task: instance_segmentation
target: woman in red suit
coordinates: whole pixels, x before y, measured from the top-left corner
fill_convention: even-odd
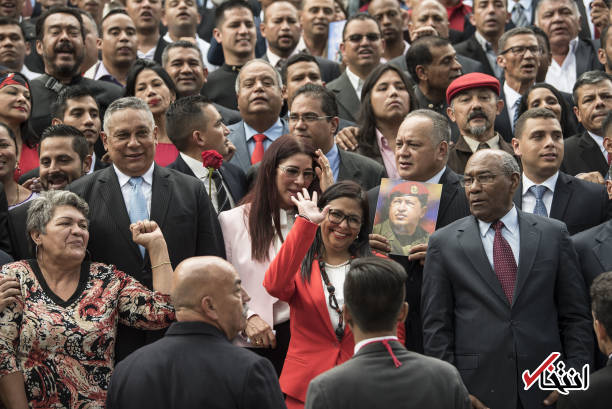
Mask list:
[[[359,185],[351,181],[341,181],[326,189],[317,204],[317,193],[313,193],[312,199],[306,190],[291,199],[298,207],[299,214],[283,245],[265,273],[264,286],[271,295],[290,304],[291,340],[280,380],[281,387],[286,396],[287,409],[303,408],[309,382],[317,375],[346,361],[353,355],[354,345],[353,335],[342,319],[344,274],[349,271],[351,259],[371,255],[368,239],[369,214],[367,197]]]

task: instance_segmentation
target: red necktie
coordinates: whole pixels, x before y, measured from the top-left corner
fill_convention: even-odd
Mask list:
[[[594,35],[595,39],[599,39],[600,37],[600,32],[596,25],[594,28]]]
[[[609,166],[612,162],[612,154],[609,152],[607,152],[607,160]]]
[[[256,143],[255,148],[252,154],[251,158],[251,162],[253,165],[261,161],[263,157],[264,153],[264,147],[263,143],[266,138],[267,137],[263,134],[256,134],[252,136]]]
[[[504,226],[503,222],[498,220],[492,224],[495,234],[493,244],[493,259],[494,269],[503,290],[510,304],[512,304],[513,293],[515,285],[517,270],[517,265],[510,246],[506,240],[502,235],[501,230]]]

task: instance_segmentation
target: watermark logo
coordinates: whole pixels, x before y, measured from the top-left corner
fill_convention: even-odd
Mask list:
[[[541,390],[555,390],[562,394],[566,395],[573,390],[587,390],[589,386],[589,365],[585,364],[582,369],[581,373],[572,368],[565,370],[565,363],[561,361],[557,362],[561,355],[559,352],[553,352],[545,359],[533,373],[528,370],[523,371],[522,376],[525,385],[523,390],[529,390],[536,382]]]

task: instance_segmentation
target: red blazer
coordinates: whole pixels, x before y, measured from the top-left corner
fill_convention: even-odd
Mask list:
[[[318,225],[298,217],[280,250],[266,272],[263,285],[271,295],[290,304],[290,313],[291,340],[280,379],[281,388],[285,394],[304,403],[309,382],[316,376],[348,360],[353,356],[355,342],[350,328],[346,325],[343,339],[339,343],[332,327],[318,263],[313,261],[310,282],[303,282],[300,272],[301,264],[314,239]],[[397,327],[400,340],[404,344],[405,332],[403,323]]]

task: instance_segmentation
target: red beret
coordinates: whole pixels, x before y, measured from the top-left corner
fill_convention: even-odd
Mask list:
[[[463,91],[476,88],[488,88],[494,91],[499,97],[500,93],[500,83],[495,77],[481,73],[475,72],[473,73],[469,73],[461,76],[452,81],[448,87],[446,93],[447,104],[450,105],[451,101],[456,94]]]
[[[410,182],[405,182],[397,185],[391,190],[390,194],[392,195],[396,193],[403,195],[417,196],[426,195],[429,193],[426,187],[422,183]]]

